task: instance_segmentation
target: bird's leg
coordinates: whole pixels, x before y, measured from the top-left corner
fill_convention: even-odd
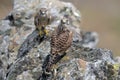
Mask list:
[[[47,30],[45,29],[44,31],[47,37],[49,34],[49,30]]]
[[[46,31],[45,26],[41,26],[40,28],[39,26],[38,32],[39,30],[39,35],[42,37],[47,37],[49,34],[49,30],[47,30]]]
[[[36,29],[39,33],[40,37],[43,37],[44,35],[44,26],[42,26],[38,25],[36,28]]]

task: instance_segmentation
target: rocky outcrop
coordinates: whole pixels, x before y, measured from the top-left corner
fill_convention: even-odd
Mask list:
[[[14,0],[13,10],[11,12],[5,19],[0,21],[0,80],[37,80],[40,76],[42,72],[42,64],[47,54],[48,55],[50,51],[50,44],[49,39],[46,39],[39,43],[36,41],[39,40],[38,32],[35,31],[34,18],[33,18],[36,12],[42,7],[47,8],[51,15],[52,15],[53,19],[51,24],[46,27],[50,31],[49,34],[57,27],[60,21],[63,16],[67,16],[70,20],[70,27],[74,32],[73,42],[71,46],[67,52],[67,54],[57,65],[55,69],[55,74],[53,74],[53,80],[119,80],[120,78],[120,57],[115,58],[113,57],[113,53],[109,50],[107,49],[95,48],[98,42],[98,36],[96,32],[86,32],[80,29],[81,16],[80,11],[76,9],[74,5],[68,2],[65,2],[57,0]],[[31,44],[29,52],[24,56],[21,58],[17,59],[17,55],[20,47],[24,44],[26,46],[28,45],[28,40],[32,40],[29,43]],[[23,46],[23,49],[27,48]]]

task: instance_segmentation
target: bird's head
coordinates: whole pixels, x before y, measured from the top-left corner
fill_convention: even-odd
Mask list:
[[[45,8],[41,8],[39,11],[39,15],[42,16],[46,16],[47,14],[47,9]]]
[[[60,33],[65,31],[69,29],[68,28],[67,26],[69,25],[69,19],[64,17],[65,18],[62,18],[59,26],[58,27],[58,34],[60,34]]]

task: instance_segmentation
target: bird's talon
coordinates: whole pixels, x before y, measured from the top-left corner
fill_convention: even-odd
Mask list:
[[[49,33],[49,30],[45,30],[45,33],[47,37]]]

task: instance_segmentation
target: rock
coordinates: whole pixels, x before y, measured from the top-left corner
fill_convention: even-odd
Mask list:
[[[92,63],[93,62],[89,62],[87,67],[85,77],[84,78],[85,80],[89,80],[93,79],[94,76],[94,80],[98,79],[98,80],[102,79],[100,80],[120,80],[118,79],[117,79],[119,75],[118,72],[119,68],[117,71],[116,68],[114,66],[117,64],[113,63],[108,62],[110,61],[106,62],[108,61],[99,60],[99,61]],[[118,66],[120,66],[119,64]]]
[[[32,31],[34,32],[27,37],[27,38],[20,47],[18,51],[18,53],[17,58],[21,58],[27,54],[32,48],[40,44],[44,39],[44,37],[40,37],[39,34],[40,33],[36,30],[34,31]]]
[[[13,16],[14,21],[12,20],[11,22],[13,23],[14,22],[13,26],[18,26],[16,27],[24,25],[28,24],[26,25],[32,25],[30,26],[34,27],[33,18],[35,14],[41,7],[43,8],[47,8],[52,17],[54,18],[52,23],[48,26],[47,27],[48,31],[49,29],[51,34],[51,30],[52,32],[56,26],[57,27],[60,21],[63,17],[64,16],[68,17],[70,20],[71,25],[70,27],[73,31],[74,29],[75,34],[74,32],[74,37],[73,39],[74,41],[79,40],[79,41],[81,40],[80,33],[80,26],[79,26],[81,19],[81,15],[79,11],[79,10],[76,9],[71,3],[59,1],[60,0],[34,0],[36,1],[32,0],[28,1],[15,0],[14,2],[13,11],[9,14]],[[60,4],[61,5],[56,5],[56,4]]]
[[[115,62],[120,63],[120,57],[116,57],[115,60]]]
[[[81,70],[78,62],[80,61],[78,59],[74,59],[69,62],[58,67],[57,72],[58,72],[56,76],[56,78],[55,80],[57,80],[57,79],[60,80],[82,80],[83,74],[81,74],[82,70],[82,68]],[[64,67],[65,66],[67,67]]]
[[[119,80],[120,78],[120,62],[119,57],[115,58],[114,59],[112,51],[107,49],[95,48],[98,42],[98,36],[96,32],[86,32],[80,29],[81,16],[80,11],[76,9],[74,5],[68,2],[64,2],[59,0],[14,0],[14,4],[13,9],[10,13],[5,19],[0,21],[0,80],[37,80],[41,77],[42,71],[42,64],[45,58],[49,53],[50,55],[50,39],[48,38],[44,39],[40,44],[39,41],[39,36],[37,31],[36,33],[34,22],[34,16],[39,9],[40,8],[47,8],[53,18],[52,23],[46,27],[49,31],[50,35],[53,31],[58,25],[63,17],[63,16],[67,17],[70,21],[70,25],[69,27],[74,33],[73,42],[71,46],[67,51],[67,55],[59,62],[57,63],[55,68],[54,69],[54,74],[52,74],[54,80],[106,80]],[[24,56],[19,58],[17,56],[19,52],[21,57],[22,54],[23,55],[24,51],[26,52]]]
[[[3,63],[0,59],[0,80],[4,80],[5,74],[5,70],[3,68]]]
[[[30,75],[28,71],[27,71],[25,72],[24,72],[20,75],[17,76],[16,80],[24,80],[29,79],[30,80],[34,80],[32,77],[31,73]]]
[[[42,70],[41,69],[41,64],[42,66],[41,61],[39,58],[33,57],[35,58],[31,57],[33,58],[28,57],[24,57],[24,58],[16,60],[16,62],[12,65],[11,66],[8,71],[6,80],[16,80],[16,78],[19,80],[19,79],[22,80],[20,79],[26,76],[27,78],[27,74],[25,75],[22,74],[27,72],[25,71],[30,71],[26,73],[31,74],[33,75],[30,77],[34,77],[35,79],[36,80],[39,76]],[[26,78],[25,80],[27,80]]]
[[[85,32],[81,31],[82,40],[80,41],[82,45],[83,43],[83,45],[81,46],[88,47],[92,48],[96,46],[99,40],[98,39],[98,34],[95,32]]]
[[[7,35],[8,34],[9,36],[11,28],[9,24],[10,22],[7,20],[3,20],[5,21],[1,20],[0,23],[0,35]]]

